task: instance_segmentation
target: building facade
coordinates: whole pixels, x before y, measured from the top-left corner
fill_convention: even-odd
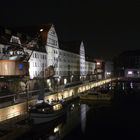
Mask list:
[[[93,61],[87,61],[85,55],[86,57],[85,51],[84,44],[82,41],[78,46],[78,50],[76,53],[74,52],[63,49],[64,48],[61,49],[58,42],[58,38],[55,29],[53,25],[50,25],[45,28],[39,31],[38,38],[33,38],[28,41],[24,41],[24,43],[23,44],[22,37],[18,39],[17,44],[19,44],[23,47],[24,51],[28,53],[30,57],[29,58],[29,73],[30,79],[37,79],[38,77],[42,77],[46,78],[47,82],[50,87],[54,84],[66,84],[72,82],[82,80],[80,81],[86,80],[90,80],[95,71],[95,62]],[[8,45],[3,43],[1,40],[0,47],[0,57],[3,58]],[[49,75],[48,73],[50,67],[54,73],[55,74]],[[13,38],[9,38],[9,43],[10,41]],[[7,35],[11,35],[12,37],[12,33]]]
[[[104,76],[105,78],[109,78],[113,76],[114,72],[114,66],[112,61],[106,61],[105,64],[105,71]]]
[[[140,50],[134,50],[130,51],[126,51],[120,54],[119,56],[114,59],[114,71],[116,76],[122,76],[134,78],[139,78],[140,76]]]
[[[103,79],[105,75],[104,76],[105,70],[105,61],[101,59],[94,59],[94,60],[96,64],[95,65],[95,76],[96,80],[100,80]]]

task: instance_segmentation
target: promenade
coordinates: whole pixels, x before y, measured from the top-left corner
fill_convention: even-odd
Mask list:
[[[51,101],[52,99],[57,100],[55,99],[60,99],[64,98],[66,100],[70,100],[71,98],[79,96],[79,94],[80,94],[89,90],[96,87],[102,86],[102,85],[110,83],[115,80],[118,80],[118,78],[109,78],[111,79],[106,79],[95,82],[92,82],[86,83],[76,86],[68,88],[59,89],[57,92],[55,91],[45,93],[45,100],[47,100]],[[15,102],[12,101],[10,102],[0,104],[0,122],[2,122],[15,117],[24,115],[27,111],[27,102],[28,104],[28,105],[33,104],[35,104],[37,100],[37,95],[35,95],[28,99],[28,103],[27,100],[27,98],[23,98],[15,100]]]

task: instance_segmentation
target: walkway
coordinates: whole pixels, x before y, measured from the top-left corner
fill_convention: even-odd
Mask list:
[[[56,92],[47,92],[45,98],[45,100],[57,99],[57,98],[61,99],[63,97],[65,99],[70,100],[72,96],[77,96],[82,93],[95,87],[97,87],[111,82],[115,80],[118,80],[118,78],[113,78],[111,79],[105,79],[100,81],[94,82],[85,83],[81,85],[73,86],[75,87],[66,88],[64,89],[63,87],[63,91],[60,87],[60,91]],[[5,104],[0,104],[1,108],[0,109],[0,122],[17,116],[21,115],[25,113],[27,109],[27,98],[21,98],[17,100],[15,100],[15,101],[12,105],[11,102],[3,103]],[[37,99],[37,96],[32,96],[34,97],[30,98],[30,103],[32,102],[33,104],[33,102],[35,103]]]

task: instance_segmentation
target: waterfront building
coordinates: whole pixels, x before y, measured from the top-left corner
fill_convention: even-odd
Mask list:
[[[52,24],[48,24],[40,27],[23,29],[22,30],[15,29],[19,32],[13,32],[7,29],[3,29],[1,30],[0,47],[0,58],[4,57],[8,45],[7,45],[10,41],[11,40],[16,40],[16,44],[21,44],[19,45],[23,47],[24,51],[28,53],[30,57],[29,58],[29,73],[30,79],[36,79],[43,76],[46,80],[47,84],[51,87],[52,85],[67,84],[67,83],[82,80],[80,81],[87,80],[92,80],[93,76],[89,76],[94,74],[95,68],[95,61],[89,61],[86,59],[86,55],[83,41],[81,41],[73,43],[69,42],[65,43],[64,42],[59,45],[57,34],[53,25]]]
[[[92,81],[95,80],[95,73],[96,75],[95,71],[96,67],[96,63],[93,58],[92,58],[88,56],[87,58],[86,56],[85,67],[85,76],[86,80]]]
[[[100,80],[104,78],[105,68],[105,61],[101,59],[94,59],[95,63],[96,61],[95,70],[95,74],[96,80]]]
[[[114,65],[115,75],[118,76],[122,76],[134,78],[139,78],[140,76],[140,50],[132,50],[130,51],[126,51],[122,53],[117,57],[114,60]]]
[[[105,78],[109,78],[113,76],[114,72],[114,66],[112,61],[105,61],[105,71],[104,76]]]

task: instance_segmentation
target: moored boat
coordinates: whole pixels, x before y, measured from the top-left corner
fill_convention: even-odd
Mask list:
[[[80,96],[80,99],[83,100],[87,100],[100,101],[109,101],[113,99],[113,93],[110,92],[106,93],[100,93],[94,92],[96,93],[92,92],[89,92],[88,94]]]
[[[51,105],[47,103],[43,102],[44,103],[37,104],[34,106],[30,108],[29,112],[29,116],[33,123],[34,124],[38,124],[47,123],[61,117],[62,116],[66,113],[66,110],[62,104],[58,102],[56,103],[51,104]]]

